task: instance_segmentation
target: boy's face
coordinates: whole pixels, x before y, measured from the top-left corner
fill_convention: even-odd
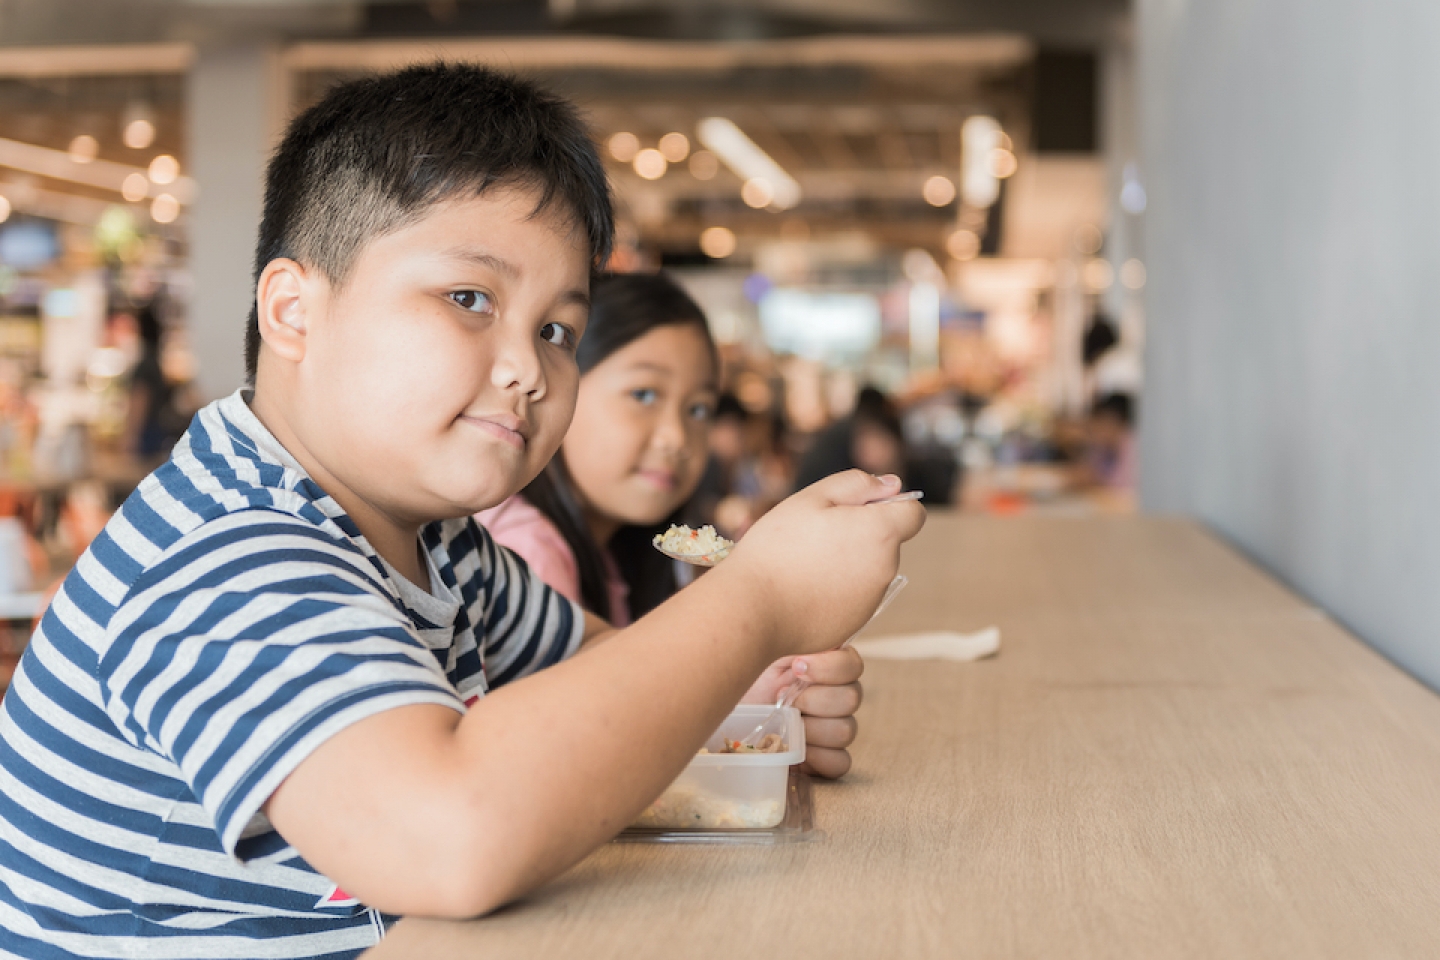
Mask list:
[[[481,196],[441,202],[413,224],[368,243],[339,290],[322,281],[313,306],[306,308],[304,359],[293,367],[293,397],[285,414],[313,463],[323,468],[317,480],[349,510],[356,498],[394,523],[408,525],[464,515],[500,502],[532,479],[557,450],[573,414],[578,378],[574,350],[588,317],[589,252],[581,233],[555,208],[534,215],[536,194],[526,189],[494,187]]]

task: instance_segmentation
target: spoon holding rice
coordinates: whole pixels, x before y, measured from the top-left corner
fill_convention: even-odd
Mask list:
[[[686,525],[672,525],[669,529],[653,538],[653,544],[658,551],[675,560],[702,567],[711,567],[728,556],[735,543],[719,534],[711,524],[694,529]],[[923,491],[913,490],[893,496],[871,501],[867,505],[884,504],[923,498]]]

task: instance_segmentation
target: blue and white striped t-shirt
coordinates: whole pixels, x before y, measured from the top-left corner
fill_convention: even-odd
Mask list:
[[[378,940],[388,919],[356,902],[307,865],[271,827],[259,809],[282,780],[325,739],[362,718],[403,705],[434,702],[460,710],[476,695],[568,657],[579,646],[584,616],[468,518],[431,524],[422,533],[433,581],[428,594],[399,576],[373,551],[352,522],[257,420],[240,392],[202,409],[170,459],[131,495],[68,576],[31,641],[0,709],[0,957],[352,957]],[[375,756],[375,774],[383,775],[387,758]]]

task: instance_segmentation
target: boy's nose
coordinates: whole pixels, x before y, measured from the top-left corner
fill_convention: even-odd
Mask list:
[[[543,368],[535,345],[528,336],[503,336],[494,356],[491,373],[492,384],[505,390],[514,389],[538,400],[544,395],[545,383]]]

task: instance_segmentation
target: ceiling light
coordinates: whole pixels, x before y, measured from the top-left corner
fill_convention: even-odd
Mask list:
[[[98,154],[98,142],[95,137],[84,133],[73,138],[68,147],[67,151],[71,160],[78,164],[84,164],[92,162]]]
[[[143,174],[136,172],[125,177],[120,189],[121,194],[124,199],[131,202],[138,202],[144,199],[148,194],[150,185],[147,177]]]
[[[717,175],[719,168],[719,160],[712,152],[701,150],[691,154],[689,165],[690,173],[698,180],[707,181],[712,179]]]
[[[678,163],[684,161],[690,152],[690,146],[689,139],[681,132],[670,132],[660,138],[658,146],[659,150],[669,163]]]
[[[712,226],[701,233],[699,242],[702,252],[713,259],[723,259],[734,253],[737,243],[735,234],[729,229],[723,226]]]
[[[162,154],[156,156],[151,162],[148,169],[148,177],[151,182],[160,185],[167,185],[173,183],[179,176],[179,163],[174,157],[167,154]]]
[[[179,211],[179,203],[174,197],[167,193],[162,193],[156,197],[152,203],[150,212],[152,217],[157,223],[166,224],[173,222],[177,218]]]
[[[126,124],[123,131],[122,139],[126,146],[132,149],[140,150],[148,147],[153,143],[156,131],[154,125],[149,119],[137,118]]]
[[[1114,279],[1114,269],[1108,261],[1102,258],[1095,258],[1085,264],[1082,274],[1082,280],[1086,288],[1093,292],[1103,292],[1112,286]]]
[[[790,209],[801,200],[801,189],[797,181],[729,119],[721,117],[709,117],[700,121],[697,130],[700,141],[745,182],[764,181],[770,189],[772,204],[781,209]]]
[[[668,164],[666,158],[657,148],[645,148],[635,154],[633,164],[635,172],[641,177],[647,180],[657,180],[665,174]]]
[[[744,203],[755,209],[763,209],[775,201],[775,190],[770,181],[764,178],[757,177],[746,181],[742,187],[741,196]]]
[[[152,143],[155,135],[155,118],[153,109],[147,102],[137,100],[128,103],[121,114],[120,123],[124,143],[133,149],[144,149]]]
[[[959,229],[950,234],[946,241],[946,251],[954,259],[960,261],[968,261],[973,259],[979,254],[981,246],[981,237],[971,230]]]
[[[1013,175],[1018,168],[1018,161],[1015,155],[1008,149],[998,147],[990,153],[990,168],[993,175],[999,179],[1005,179]]]
[[[128,179],[134,184],[136,177],[141,184],[148,184],[144,170],[132,165],[97,159],[85,164],[76,164],[67,152],[0,137],[0,166],[46,178],[61,180],[124,194],[124,183]],[[193,202],[198,187],[192,178],[179,176],[170,192],[181,204]]]
[[[927,179],[923,186],[922,193],[926,202],[936,207],[942,207],[951,203],[956,195],[956,186],[948,177],[937,175]]]
[[[633,160],[640,149],[639,139],[633,133],[625,132],[618,132],[611,137],[608,142],[608,147],[612,156],[618,161],[627,163]]]

